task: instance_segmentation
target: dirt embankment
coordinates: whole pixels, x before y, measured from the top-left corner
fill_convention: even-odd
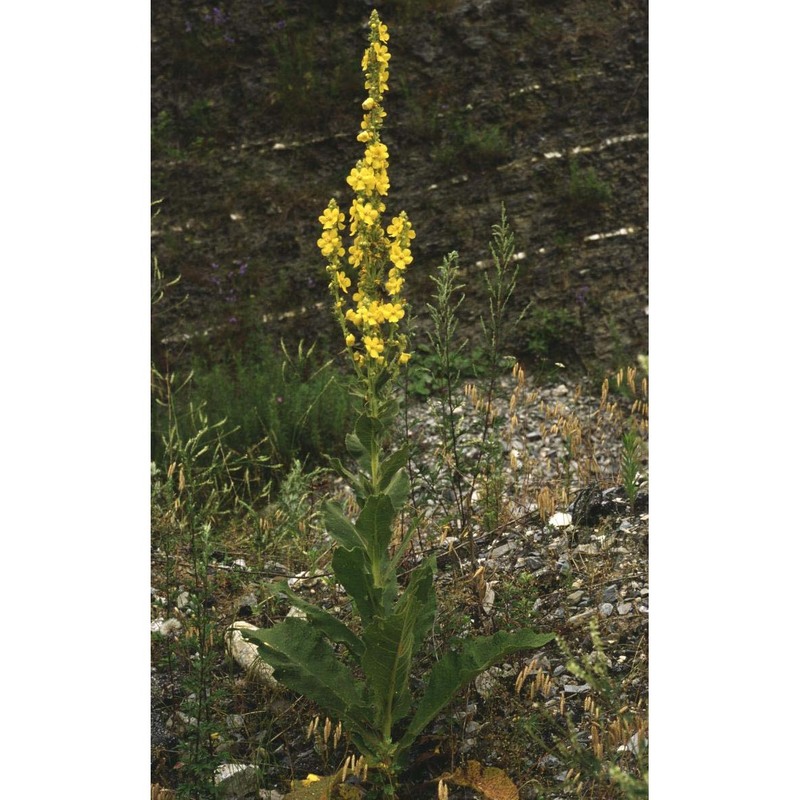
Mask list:
[[[422,316],[432,287],[429,277],[446,253],[458,249],[467,291],[466,316],[476,320],[483,307],[480,262],[487,262],[491,229],[504,203],[520,257],[516,308],[533,301],[529,317],[515,332],[515,356],[542,364],[558,360],[578,370],[615,366],[647,350],[647,128],[647,4],[642,0],[446,0],[435,2],[332,2],[316,4],[310,17],[297,2],[258,3],[241,0],[212,9],[199,3],[160,2],[153,8],[153,198],[163,200],[154,223],[154,252],[167,275],[182,274],[180,291],[174,290],[153,330],[156,344],[177,334],[218,326],[223,339],[289,310],[276,329],[284,335],[312,336],[330,331],[329,315],[315,309],[327,303],[324,268],[316,246],[319,215],[332,195],[347,203],[346,174],[361,152],[356,140],[362,92],[359,64],[370,7],[376,6],[390,29],[391,70],[384,138],[391,153],[389,215],[405,208],[417,231],[409,288],[415,311]],[[186,293],[188,302],[169,310]]]

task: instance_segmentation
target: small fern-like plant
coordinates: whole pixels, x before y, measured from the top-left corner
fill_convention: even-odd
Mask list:
[[[274,627],[246,633],[281,683],[313,700],[329,716],[341,722],[369,766],[379,774],[375,782],[389,796],[393,795],[396,775],[404,767],[412,743],[461,688],[495,662],[519,650],[543,647],[554,635],[522,630],[464,640],[459,649],[446,652],[430,671],[420,698],[414,698],[409,685],[414,659],[432,630],[436,611],[434,587],[435,558],[429,556],[414,569],[402,593],[397,568],[410,543],[415,526],[409,525],[396,549],[391,548],[397,518],[407,503],[411,487],[405,469],[408,455],[406,446],[392,452],[387,446],[398,409],[399,372],[408,361],[407,338],[400,328],[406,305],[402,291],[404,269],[411,263],[410,241],[415,235],[404,211],[384,230],[380,221],[388,188],[388,153],[378,134],[385,114],[381,104],[388,78],[388,32],[375,11],[371,13],[369,43],[362,62],[369,94],[362,106],[365,112],[358,139],[365,144],[365,154],[347,178],[356,195],[350,210],[352,245],[347,265],[342,260],[345,252],[340,235],[344,217],[333,199],[320,218],[324,230],[318,244],[327,260],[334,307],[355,372],[360,411],[353,432],[346,436],[346,447],[356,466],[353,470],[334,462],[353,488],[359,511],[354,521],[338,505],[327,503],[322,517],[335,544],[331,565],[337,581],[349,595],[361,624],[353,630],[336,617],[294,594],[285,583],[277,587],[306,617],[289,617]],[[358,291],[348,293],[355,279]]]

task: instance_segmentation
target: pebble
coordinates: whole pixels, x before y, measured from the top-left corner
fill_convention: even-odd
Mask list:
[[[610,616],[613,612],[614,608],[612,604],[607,602],[605,602],[600,604],[598,608],[599,612],[602,616],[606,617]]]
[[[632,603],[624,602],[617,605],[617,611],[620,616],[624,616],[631,612],[632,607]]]
[[[585,594],[583,590],[578,590],[573,592],[567,596],[567,601],[571,604],[576,604],[582,599]]]
[[[602,595],[602,601],[605,603],[613,603],[617,601],[618,595],[618,587],[615,583],[605,588]]]
[[[566,694],[580,694],[585,693],[589,691],[591,687],[588,683],[581,685],[577,685],[569,684],[564,686],[563,689]]]

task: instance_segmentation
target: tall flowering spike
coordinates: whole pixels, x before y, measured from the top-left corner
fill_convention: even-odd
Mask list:
[[[386,210],[384,200],[390,188],[388,169],[389,155],[387,146],[380,140],[380,132],[386,113],[383,108],[383,95],[388,90],[389,32],[373,9],[370,19],[369,44],[362,59],[367,95],[361,106],[364,112],[357,138],[364,146],[364,156],[358,160],[346,179],[354,195],[349,210],[349,234],[353,242],[346,249],[340,233],[345,227],[345,216],[333,199],[319,218],[323,229],[317,245],[328,261],[329,286],[334,299],[334,311],[358,374],[374,389],[378,377],[387,370],[393,376],[409,359],[406,336],[398,328],[406,313],[407,302],[403,296],[404,272],[413,259],[409,245],[415,234],[405,212],[400,212],[384,230],[381,217]]]

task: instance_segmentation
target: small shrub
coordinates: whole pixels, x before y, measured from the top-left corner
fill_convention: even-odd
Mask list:
[[[535,362],[552,362],[562,360],[566,353],[574,352],[574,341],[580,330],[580,322],[576,313],[568,309],[537,306],[530,309],[517,334],[518,338],[516,344],[520,351],[519,356],[531,359]]]
[[[570,174],[566,194],[566,200],[569,207],[578,212],[591,212],[600,210],[603,206],[609,202],[612,196],[611,186],[600,178],[592,167],[581,169],[574,159],[570,163]]]
[[[499,125],[491,125],[478,127],[470,121],[455,120],[449,130],[444,133],[442,143],[432,151],[433,159],[446,168],[451,168],[460,163],[466,163],[478,168],[497,164],[503,161],[509,150],[508,137]]]

